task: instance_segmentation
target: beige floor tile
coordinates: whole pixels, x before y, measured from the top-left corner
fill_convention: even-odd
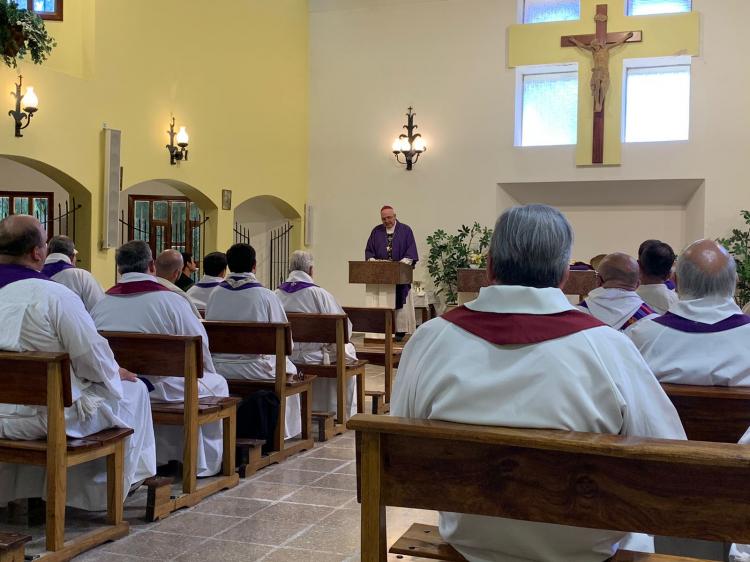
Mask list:
[[[319,520],[320,525],[338,528],[348,526],[355,526],[359,529],[360,521],[360,509],[339,509]]]
[[[308,471],[283,469],[279,469],[270,471],[259,478],[260,481],[302,485],[309,484],[317,480],[321,477],[321,473]]]
[[[211,539],[190,552],[184,554],[175,559],[178,562],[248,562],[258,560],[270,552],[273,547],[228,541],[222,541]]]
[[[205,539],[183,535],[153,532],[148,530],[124,538],[101,547],[102,560],[106,560],[105,552],[157,560],[170,560],[182,554],[198,547]]]
[[[292,503],[278,502],[257,513],[254,518],[261,519],[293,522],[306,524],[308,525],[316,523],[333,512],[333,508],[320,506],[303,506]]]
[[[340,467],[333,472],[335,473],[356,475],[356,462],[351,462],[347,464]]]
[[[195,511],[185,512],[186,513],[173,514],[155,525],[151,530],[166,533],[173,533],[195,537],[212,537],[242,521],[242,519],[237,517],[231,517],[201,513]]]
[[[320,458],[327,459],[344,460],[346,461],[355,459],[355,451],[353,446],[350,448],[345,448],[324,446],[315,450],[308,454],[308,458]]]
[[[222,493],[222,497],[236,497],[249,498],[259,500],[278,500],[301,489],[303,486],[258,480],[254,480]]]
[[[286,548],[280,548],[271,553],[263,562],[343,562],[349,559],[346,556],[337,554]]]
[[[355,554],[359,551],[360,543],[360,537],[359,528],[345,526],[340,528],[336,528],[323,525],[316,525],[291,541],[286,546],[307,550],[315,550],[329,552],[334,552],[345,555],[351,555]]]
[[[278,546],[285,542],[308,527],[310,523],[300,523],[257,518],[253,517],[245,520],[227,531],[214,537],[220,540],[226,540]]]
[[[285,464],[285,468],[322,472],[328,473],[334,471],[342,466],[345,461],[340,460],[304,457],[303,458],[292,460]]]
[[[155,558],[148,559],[150,558],[137,557],[119,554],[109,553],[105,553],[100,550],[92,550],[74,558],[75,562],[101,562],[105,560],[108,562],[143,562],[149,560],[159,560]]]
[[[203,501],[195,507],[194,512],[246,518],[267,507],[273,503],[270,501],[217,495]]]
[[[329,474],[315,481],[313,485],[317,487],[341,489],[356,491],[356,476],[345,474]]]
[[[356,499],[354,492],[346,490],[327,489],[311,487],[305,487],[284,499],[287,502],[293,502],[305,504],[320,505],[334,507],[340,507],[347,503],[352,499]]]

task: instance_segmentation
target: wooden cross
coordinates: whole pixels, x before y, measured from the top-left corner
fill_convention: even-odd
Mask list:
[[[608,4],[598,4],[595,9],[596,34],[576,35],[561,36],[561,47],[576,47],[590,51],[593,57],[594,64],[592,68],[591,88],[594,99],[593,137],[592,150],[592,163],[601,165],[604,161],[604,115],[606,95],[610,83],[609,72],[609,50],[627,42],[642,42],[642,31],[608,33],[607,29],[608,13]]]

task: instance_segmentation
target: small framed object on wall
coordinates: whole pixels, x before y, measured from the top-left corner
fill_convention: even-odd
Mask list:
[[[232,191],[227,189],[222,189],[222,210],[231,210],[231,205]]]
[[[37,14],[43,19],[47,20],[62,21],[63,19],[63,0],[27,0],[27,8],[28,10]]]

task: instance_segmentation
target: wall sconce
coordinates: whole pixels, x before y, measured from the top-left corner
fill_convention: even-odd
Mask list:
[[[407,130],[407,134],[400,134],[398,138],[393,142],[392,150],[398,162],[406,165],[406,170],[412,170],[413,166],[418,160],[419,156],[427,149],[426,144],[419,133],[414,134],[414,130],[419,127],[413,123],[415,114],[412,107],[410,106],[406,115],[408,120],[406,125],[402,126]],[[404,156],[404,162],[401,162],[400,155]]]
[[[179,130],[176,134],[174,129],[175,119],[172,115],[170,124],[170,128],[167,132],[170,138],[169,144],[166,147],[170,154],[170,164],[174,165],[179,161],[188,160],[188,152],[187,148],[189,141],[189,136],[186,130],[185,126],[180,126]]]
[[[10,93],[16,98],[15,110],[9,111],[9,115],[15,120],[15,137],[23,137],[21,130],[29,126],[32,116],[38,109],[38,99],[34,91],[33,87],[27,87],[25,94],[21,95],[22,81],[22,76],[19,76],[19,80],[15,87],[15,92]],[[20,107],[23,102],[23,111]]]

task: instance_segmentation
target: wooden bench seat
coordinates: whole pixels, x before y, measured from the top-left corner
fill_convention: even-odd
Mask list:
[[[361,502],[362,562],[384,562],[387,556],[386,531],[386,506],[453,512],[598,529],[747,544],[750,540],[750,489],[745,485],[750,474],[750,446],[732,444],[669,440],[564,431],[493,427],[360,414],[349,420],[349,428],[356,431],[358,497]],[[622,552],[613,559],[619,562],[632,561],[646,562],[691,560],[687,558]],[[442,540],[434,536],[424,550],[433,549],[433,558],[454,560],[450,551],[437,549]],[[420,544],[406,544],[406,554],[415,555],[426,534],[421,527]]]
[[[171,479],[154,478],[147,481],[148,491],[146,520],[152,521],[158,520],[179,509],[196,505],[206,497],[237,485],[240,477],[235,470],[237,399],[230,397],[212,397],[198,398],[198,379],[203,377],[202,336],[179,336],[117,332],[100,332],[108,341],[118,364],[134,373],[150,377],[184,377],[185,402],[161,403],[152,403],[152,417],[155,425],[176,425],[184,427],[184,437],[182,483],[182,493],[173,495],[171,491]],[[202,479],[199,487],[197,476],[197,465],[199,426],[221,421],[223,453],[221,474],[209,479]]]
[[[273,391],[279,399],[279,413],[271,447],[273,451],[260,462],[248,467],[247,475],[251,475],[254,468],[282,461],[291,455],[304,450],[312,449],[314,445],[312,433],[312,382],[317,378],[313,375],[307,375],[297,380],[290,380],[286,372],[286,358],[291,354],[292,344],[290,323],[276,323],[203,321],[209,340],[209,346],[213,353],[219,353],[249,355],[262,354],[275,356],[276,369],[275,378],[270,380],[227,379],[230,394],[244,398],[256,390],[264,389]],[[302,430],[301,439],[285,440],[286,400],[296,395],[300,396]]]
[[[108,541],[127,536],[130,524],[123,519],[124,485],[124,441],[134,430],[129,428],[113,428],[79,439],[67,439],[63,408],[73,406],[69,356],[63,353],[0,352],[0,371],[2,378],[0,389],[0,403],[33,406],[47,406],[47,440],[0,440],[0,462],[44,466],[46,471],[46,551],[37,559],[53,561],[66,560]],[[97,459],[106,459],[107,481],[107,525],[82,534],[71,540],[65,541],[65,516],[68,468]],[[4,534],[0,536],[0,560],[18,562],[24,560],[24,544],[27,538]]]
[[[662,387],[674,405],[680,417],[687,436],[689,440],[731,443],[736,443],[750,426],[750,387],[703,386],[662,383]]]

